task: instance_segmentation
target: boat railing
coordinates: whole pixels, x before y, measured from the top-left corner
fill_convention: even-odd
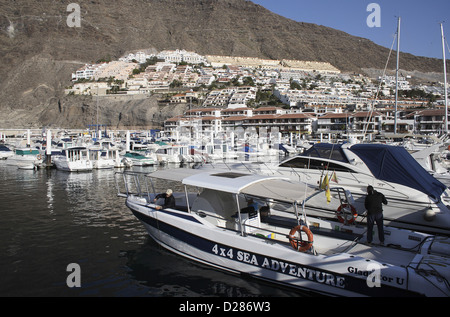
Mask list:
[[[137,171],[130,172],[126,171],[124,172],[116,172],[114,175],[117,192],[117,196],[122,197],[127,197],[131,195],[146,198],[150,202],[150,187],[152,188],[152,192],[156,195],[153,182],[152,182],[151,178],[147,177],[147,173],[143,172],[135,172]]]
[[[249,218],[241,222],[243,229],[241,231],[237,216],[233,221],[213,213],[203,210],[199,209],[191,212],[196,214],[202,218],[214,220],[223,221],[222,225],[216,225],[216,226],[227,230],[232,231],[239,233],[243,232],[244,236],[252,236],[266,240],[281,242],[288,244],[289,242],[289,231],[292,227],[286,227],[284,231],[279,230],[272,226],[266,228],[258,223],[252,223],[251,220],[255,218]],[[209,221],[210,223],[213,221]]]

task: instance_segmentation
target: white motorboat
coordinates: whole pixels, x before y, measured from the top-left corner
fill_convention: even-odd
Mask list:
[[[179,147],[168,145],[164,145],[166,146],[161,146],[157,149],[155,153],[156,153],[157,159],[160,164],[165,164],[169,163],[180,164],[182,163],[182,159],[180,157]]]
[[[308,185],[282,178],[235,172],[206,171],[191,169],[165,169],[148,174],[130,173],[115,173],[118,196],[126,197],[126,205],[143,224],[152,238],[163,247],[180,255],[213,267],[283,285],[329,295],[348,296],[449,296],[450,258],[449,238],[389,227],[385,228],[385,245],[368,245],[365,241],[365,227],[354,222],[350,224],[310,217],[306,212],[305,201],[325,196]],[[175,182],[174,188],[185,188],[180,193],[173,193],[177,204],[174,208],[159,209],[153,200],[157,193],[147,191],[155,186],[154,179]],[[262,207],[257,211],[243,210],[247,198],[255,200]],[[345,192],[340,189],[339,193],[345,196]]]
[[[39,150],[34,148],[28,147],[22,148],[16,148],[13,155],[9,156],[7,159],[7,165],[16,166],[21,169],[33,169],[37,167],[42,161],[42,156]]]
[[[229,144],[225,143],[214,143],[208,144],[201,145],[201,149],[202,157],[203,155],[205,161],[227,160],[228,161],[233,160],[238,158],[237,152],[233,150]]]
[[[5,159],[5,160],[9,157],[13,156],[14,154],[14,150],[13,152],[10,148],[3,144],[0,144],[0,159]]]
[[[384,217],[386,224],[402,228],[449,235],[450,231],[450,210],[444,202],[449,197],[447,187],[433,177],[402,147],[390,146],[379,144],[335,144],[317,143],[302,154],[288,158],[276,165],[271,165],[264,163],[243,163],[215,165],[203,165],[202,168],[250,171],[261,174],[284,176],[296,181],[303,181],[316,186],[322,183],[325,179],[350,191],[354,199],[351,204],[359,214],[363,214],[365,210],[364,203],[367,186],[371,185],[379,192],[383,193],[388,201],[388,205],[384,207]],[[321,210],[313,211],[314,215],[336,218],[336,210]]]
[[[130,166],[151,166],[156,164],[156,157],[154,153],[143,151],[129,151],[122,155],[122,159],[125,163],[125,165]]]
[[[90,158],[89,153],[89,149],[85,147],[72,147],[63,149],[58,155],[52,155],[52,159],[57,169],[61,170],[74,172],[89,171],[93,170],[93,162]]]
[[[109,156],[113,159],[115,168],[121,168],[126,167],[126,165],[123,158],[122,158],[120,154],[121,150],[118,148],[111,148],[109,149],[108,150]]]
[[[443,151],[443,144],[437,144],[415,151],[409,150],[411,156],[415,158],[421,166],[431,174],[435,178],[448,187],[450,186],[450,172],[444,159],[441,155]]]
[[[108,150],[110,149],[94,148],[90,148],[89,151],[90,158],[89,158],[93,163],[93,169],[111,169],[115,167],[115,162],[116,164],[114,157],[115,152]]]

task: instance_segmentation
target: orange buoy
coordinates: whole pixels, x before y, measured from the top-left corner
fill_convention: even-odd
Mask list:
[[[289,240],[292,247],[297,250],[301,252],[304,252],[308,250],[312,247],[313,241],[313,235],[310,229],[307,227],[303,225],[299,225],[293,228],[292,228],[289,234]],[[305,232],[308,238],[308,241],[302,241],[301,238],[301,232]],[[298,232],[300,236],[300,239],[297,239],[294,235]]]

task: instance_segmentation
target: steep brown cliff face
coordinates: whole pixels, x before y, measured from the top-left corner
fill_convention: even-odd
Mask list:
[[[55,122],[69,127],[76,122],[83,124],[89,120],[85,111],[74,111],[81,119],[73,121],[62,120],[59,108],[72,107],[83,108],[78,99],[64,96],[63,89],[70,84],[71,73],[84,64],[108,57],[116,59],[128,51],[151,48],[158,50],[169,49],[186,49],[200,54],[246,56],[276,59],[288,59],[325,61],[344,71],[359,71],[363,68],[383,69],[389,50],[379,46],[368,40],[352,36],[344,32],[313,24],[297,22],[279,16],[250,1],[240,0],[112,0],[75,1],[80,7],[80,27],[68,27],[67,18],[73,12],[67,12],[67,6],[74,1],[39,0],[41,1],[18,0],[0,2],[0,110],[6,114],[0,118],[0,127],[8,124],[4,118],[19,116],[23,125],[38,126]],[[414,56],[401,53],[402,69],[425,72],[440,72],[442,65],[439,60]],[[111,109],[111,116],[118,118],[120,111]]]

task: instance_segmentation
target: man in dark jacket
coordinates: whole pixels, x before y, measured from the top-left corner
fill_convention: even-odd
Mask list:
[[[373,228],[375,221],[378,229],[378,236],[381,244],[384,244],[384,239],[383,216],[383,204],[387,205],[387,201],[384,195],[374,190],[372,186],[368,185],[367,190],[368,196],[367,194],[365,201],[365,207],[367,211],[367,241],[369,244],[372,243],[373,235]]]
[[[164,198],[164,205],[162,206],[156,206],[156,209],[175,208],[175,198],[173,197],[173,193],[171,189],[167,189],[166,193],[159,194],[155,196],[154,202],[155,202],[160,198]]]

